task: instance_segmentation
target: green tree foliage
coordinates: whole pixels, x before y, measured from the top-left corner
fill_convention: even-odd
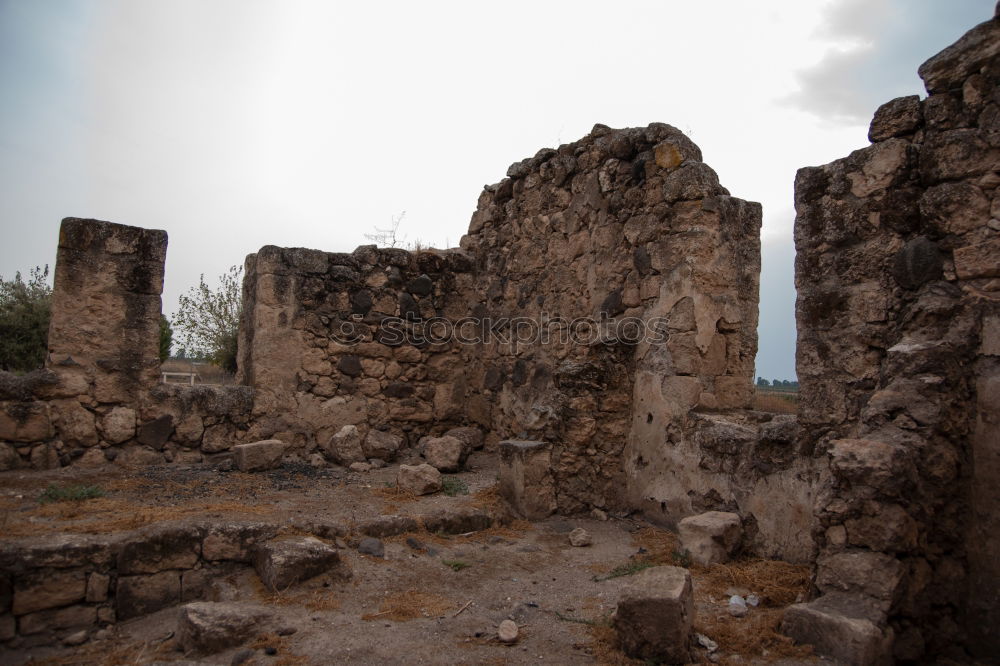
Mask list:
[[[189,357],[202,357],[230,372],[235,372],[237,360],[237,339],[239,322],[242,312],[242,267],[232,266],[227,272],[219,277],[219,287],[211,288],[201,275],[198,287],[192,287],[187,294],[179,297],[179,308],[174,317],[174,324],[180,333],[179,342]]]
[[[19,271],[11,281],[0,279],[0,369],[15,372],[26,372],[42,367],[46,359],[48,330],[51,313],[51,288],[47,283],[49,269],[46,265],[44,269],[37,267],[31,270],[29,280],[24,281]]]
[[[159,324],[159,354],[161,363],[167,360],[170,355],[172,345],[173,331],[169,319],[161,313]]]
[[[762,377],[758,377],[757,380],[756,385],[760,387],[766,387],[770,386],[770,382]]]

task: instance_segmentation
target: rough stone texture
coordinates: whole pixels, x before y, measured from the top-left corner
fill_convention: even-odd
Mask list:
[[[236,445],[234,449],[237,468],[242,472],[263,471],[280,467],[282,457],[287,447],[282,441],[274,439]]]
[[[728,561],[740,543],[742,535],[742,523],[739,515],[727,512],[711,511],[682,519],[677,526],[682,548],[687,551],[694,562],[704,566]]]
[[[85,572],[78,570],[57,572],[46,572],[18,579],[14,587],[13,603],[11,610],[14,615],[21,615],[47,609],[70,605],[85,598],[87,582]]]
[[[180,524],[160,523],[137,531],[116,544],[115,552],[118,571],[124,575],[155,573],[171,569],[183,569],[193,567],[199,559],[201,544],[201,533],[195,526]]]
[[[157,574],[121,577],[117,580],[115,609],[118,619],[125,620],[145,615],[181,602],[181,575],[179,571],[164,571]]]
[[[993,213],[1000,210],[1000,136],[999,132],[1000,22],[996,18],[976,27],[919,69],[930,95],[916,107],[913,98],[892,101],[877,111],[870,136],[877,143],[825,166],[801,169],[796,176],[796,260],[800,449],[821,464],[813,510],[818,553],[815,583],[828,599],[843,595],[886,614],[857,623],[846,606],[830,612],[820,601],[787,614],[785,623],[816,639],[819,651],[860,663],[881,652],[881,635],[901,637],[896,650],[908,660],[931,662],[960,644],[979,657],[1000,653],[1000,562],[1000,453],[1000,405],[996,400],[1000,363],[989,351],[990,324],[1000,311],[1000,245]]]
[[[294,584],[328,571],[340,563],[340,556],[335,548],[312,536],[285,538],[271,541],[255,546],[253,553],[253,566],[264,585],[271,591],[282,591]]]
[[[356,462],[362,462],[366,459],[362,444],[363,438],[357,427],[353,425],[347,425],[342,428],[329,439],[323,449],[329,459],[338,464],[346,466]]]
[[[158,326],[167,237],[165,232],[141,229],[91,220],[66,218],[61,226],[52,300],[52,316],[48,338],[49,352],[48,367],[63,379],[63,375],[83,375],[92,388],[94,398],[101,403],[133,404],[144,391],[156,383],[159,365]]]
[[[366,458],[374,458],[386,461],[390,461],[394,459],[403,442],[402,438],[390,432],[377,430],[371,430],[366,437],[363,443],[363,450]]]
[[[860,666],[875,666],[892,663],[892,636],[880,628],[881,616],[866,609],[865,599],[841,595],[827,595],[809,603],[793,605],[784,612],[781,631],[798,642],[811,645],[821,654],[831,657],[841,663]]]
[[[613,620],[613,624],[623,651],[633,658],[656,661],[660,663],[682,664],[691,662],[690,643],[694,618],[694,604],[691,577],[688,571],[679,567],[659,566],[644,570],[632,576],[621,592]]]
[[[499,450],[500,460],[499,483],[500,494],[510,508],[516,515],[531,520],[540,520],[552,514],[556,509],[555,485],[552,473],[552,445],[544,442],[508,440],[500,443]]]
[[[208,655],[239,645],[255,636],[270,617],[270,613],[265,608],[232,602],[195,602],[183,606],[178,613],[177,630],[177,641],[180,648],[185,652]]]
[[[425,463],[416,466],[400,465],[396,480],[396,487],[400,490],[417,495],[431,494],[442,489],[441,473],[434,467]]]
[[[428,464],[443,472],[450,473],[459,471],[464,463],[466,446],[457,438],[448,435],[437,438],[431,438],[426,441],[423,454]]]

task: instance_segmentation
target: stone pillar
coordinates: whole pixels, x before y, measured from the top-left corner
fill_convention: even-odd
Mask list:
[[[551,467],[552,462],[551,457],[552,445],[546,442],[532,441],[507,440],[499,444],[500,461],[500,494],[514,512],[520,517],[530,520],[540,520],[552,514],[556,509],[555,490]]]
[[[166,231],[144,229],[94,220],[66,218],[61,225],[52,302],[52,315],[49,332],[47,366],[59,375],[62,385],[78,395],[89,393],[97,403],[135,404],[142,394],[157,382],[159,367],[159,321],[167,238]]]

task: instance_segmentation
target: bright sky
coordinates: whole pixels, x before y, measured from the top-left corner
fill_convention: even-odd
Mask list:
[[[924,93],[915,68],[993,12],[994,0],[745,0],[666,1],[348,2],[290,0],[0,0],[0,276],[54,262],[59,222],[66,216],[89,217],[169,231],[164,311],[169,315],[202,272],[209,281],[265,244],[347,251],[367,242],[364,236],[406,210],[400,232],[431,247],[457,246],[483,185],[501,180],[510,163],[583,136],[598,122],[618,128],[665,121],[689,133],[734,196],[763,202],[764,216],[759,376],[794,378],[793,181],[796,168],[824,163],[867,145],[867,125],[878,104],[900,95]]]

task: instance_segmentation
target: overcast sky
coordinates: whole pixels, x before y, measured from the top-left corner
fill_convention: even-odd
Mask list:
[[[169,315],[202,272],[209,281],[265,244],[347,251],[367,242],[363,236],[406,210],[400,231],[409,240],[437,247],[458,245],[483,185],[501,180],[510,163],[584,136],[596,122],[622,128],[665,121],[689,133],[734,196],[763,202],[764,216],[759,376],[794,378],[794,288],[792,282],[793,179],[796,168],[828,162],[866,144],[867,123],[878,104],[901,95],[923,93],[917,65],[993,14],[994,0],[728,0],[637,2],[312,2],[305,0],[0,0],[0,276],[54,262],[59,222],[64,216],[89,217],[169,231],[164,311]]]

